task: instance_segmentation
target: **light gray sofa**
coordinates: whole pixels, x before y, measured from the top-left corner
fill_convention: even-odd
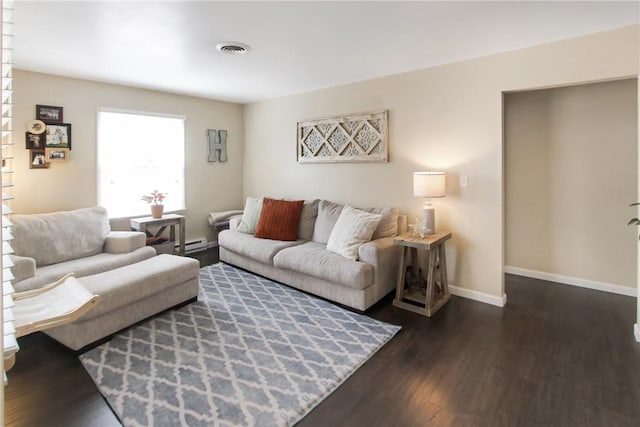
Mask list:
[[[197,299],[199,287],[199,262],[194,259],[171,255],[156,255],[155,249],[146,246],[146,235],[141,232],[110,231],[109,220],[106,209],[99,207],[71,211],[28,215],[13,215],[12,246],[15,252],[12,256],[14,280],[13,285],[17,292],[35,289],[59,279],[72,271],[83,286],[101,298],[97,306],[74,322],[45,330],[45,333],[73,350],[81,350],[87,346],[135,323],[167,309]]]
[[[362,244],[358,249],[358,260],[351,260],[326,249],[326,243],[343,206],[323,200],[305,202],[297,241],[279,241],[259,238],[236,230],[241,218],[236,216],[230,220],[230,229],[219,232],[218,241],[221,261],[225,262],[304,291],[358,310],[365,311],[395,288],[400,257],[399,247],[393,244],[393,236],[406,231],[408,219],[403,215],[399,215],[397,209],[387,208],[369,209],[370,212],[383,214],[383,218],[371,241]]]

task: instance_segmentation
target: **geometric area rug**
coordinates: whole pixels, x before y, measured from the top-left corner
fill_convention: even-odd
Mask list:
[[[293,426],[331,393],[398,332],[400,328],[338,307],[328,302],[222,263],[218,263],[201,269],[198,301],[176,310],[171,310],[116,335],[112,340],[81,355],[80,360],[124,426]]]

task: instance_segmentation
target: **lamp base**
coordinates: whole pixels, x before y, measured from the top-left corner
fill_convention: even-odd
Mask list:
[[[429,204],[426,204],[423,209],[423,213],[424,233],[427,234],[435,234],[435,210],[433,206]]]

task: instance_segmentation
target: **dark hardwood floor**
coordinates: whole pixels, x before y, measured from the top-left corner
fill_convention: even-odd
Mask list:
[[[636,322],[636,299],[632,298],[507,275],[508,305],[503,309],[456,297],[431,319],[393,307],[389,297],[368,313],[372,317],[403,326],[402,331],[357,371],[339,388],[298,424],[302,427],[324,426],[640,426],[640,344],[633,339],[632,325]],[[75,356],[44,335],[37,333],[21,339],[16,365],[8,374],[9,382],[6,388],[6,422],[8,426],[119,426],[118,422]],[[196,256],[204,266],[217,261],[217,252],[211,251]]]

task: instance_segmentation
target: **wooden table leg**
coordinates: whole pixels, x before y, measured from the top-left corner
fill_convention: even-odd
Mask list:
[[[180,233],[179,250],[179,254],[182,256],[186,255],[185,254],[186,238],[186,232],[185,219],[186,218],[182,217],[179,222]]]
[[[425,307],[428,313],[430,312],[434,305],[435,279],[434,274],[437,267],[437,255],[435,250],[428,250],[428,269],[426,283],[426,302]]]
[[[440,268],[441,281],[443,290],[443,297],[447,297],[449,295],[448,284],[446,261],[445,248],[443,243],[438,249],[440,254],[439,260]]]
[[[405,247],[402,247],[400,258],[399,268],[397,276],[396,293],[396,297],[394,303],[397,301],[403,301],[404,297],[404,290],[405,274],[408,261],[406,254],[407,254],[409,248]]]

